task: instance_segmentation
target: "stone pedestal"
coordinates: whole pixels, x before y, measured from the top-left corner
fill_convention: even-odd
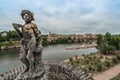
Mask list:
[[[30,70],[24,73],[23,72],[19,73],[19,74],[15,80],[48,80],[45,78],[47,78],[46,74],[46,70],[45,70],[43,62],[42,64],[41,54],[42,56],[41,52],[34,52],[34,67],[32,68],[30,68]]]

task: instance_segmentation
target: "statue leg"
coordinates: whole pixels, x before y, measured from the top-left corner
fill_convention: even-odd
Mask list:
[[[31,40],[28,45],[29,45],[29,49],[28,52],[27,57],[29,61],[29,66],[30,70],[34,70],[35,68],[35,64],[34,66],[35,61],[34,63],[35,59],[34,53],[36,42],[33,40]]]
[[[28,55],[27,55],[29,62],[29,66],[30,70],[34,70],[34,66],[35,68],[34,63],[34,58],[33,51],[29,49],[28,51]]]
[[[20,57],[19,57],[21,61],[22,63],[23,61],[23,63],[26,67],[25,71],[24,72],[28,71],[29,69],[29,62],[27,58],[26,59],[27,53],[27,52],[22,45],[20,52]]]

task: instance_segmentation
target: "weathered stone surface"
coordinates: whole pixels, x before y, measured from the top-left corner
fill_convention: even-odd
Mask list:
[[[39,74],[40,72],[33,74],[30,75],[32,76],[26,76],[24,73],[24,78],[20,79],[16,79],[19,80],[93,80],[93,78],[86,73],[81,69],[79,68],[75,68],[74,66],[67,64],[66,64],[62,62],[50,62],[46,61],[42,63],[44,63],[44,68],[45,72],[44,70],[43,74]],[[19,67],[10,71],[5,74],[1,74],[0,79],[1,80],[15,80],[15,78],[19,76],[19,72],[20,74],[23,70],[24,72],[25,67]],[[14,72],[15,69],[15,74]]]

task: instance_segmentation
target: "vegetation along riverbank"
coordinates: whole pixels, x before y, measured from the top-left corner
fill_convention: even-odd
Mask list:
[[[75,44],[73,43],[79,44],[83,43],[88,44],[96,43],[96,38],[97,38],[95,34],[90,34],[92,33],[82,35],[78,34],[80,35],[73,34],[67,35],[55,34],[53,33],[51,34],[52,33],[45,35],[40,36],[42,37],[42,45],[45,46],[53,45],[62,44]],[[0,49],[13,48],[19,47],[20,44],[19,39],[20,41],[20,36],[17,36],[19,35],[15,32],[17,31],[2,31],[4,32],[0,32]]]
[[[114,67],[113,70],[114,70],[115,67],[114,66],[120,64],[120,44],[119,46],[120,42],[120,35],[112,35],[108,32],[104,35],[98,35],[97,42],[97,47],[96,47],[99,51],[95,53],[87,54],[89,55],[84,55],[84,54],[78,57],[79,56],[72,57],[74,58],[70,58],[67,60],[64,61],[67,62],[67,63],[75,66],[78,67],[82,68],[83,70],[87,72],[93,76],[96,76],[100,74],[104,74],[102,73],[108,70],[108,73],[110,68],[111,69],[113,67]],[[117,78],[115,76],[118,74],[118,71],[114,71],[113,72],[115,72],[116,75],[109,77],[111,76],[109,76],[108,79],[104,79],[105,80],[107,80],[110,78],[113,78],[113,79],[117,80],[119,80],[118,77],[119,79],[119,74]],[[112,72],[113,71],[110,70],[111,72],[110,74],[112,74]],[[113,76],[114,77],[115,77],[114,79]],[[98,80],[100,80],[99,78]]]

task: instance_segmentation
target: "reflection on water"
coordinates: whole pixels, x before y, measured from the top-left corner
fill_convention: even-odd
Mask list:
[[[56,45],[54,46],[50,46],[44,47],[42,55],[43,60],[64,60],[76,55],[78,55],[78,56],[82,54],[88,54],[92,52],[96,52],[98,50],[94,48],[85,49],[73,50],[65,50],[66,47],[74,46],[72,45]],[[23,65],[18,58],[19,56],[19,50],[13,49],[9,49],[11,50],[7,50],[0,52],[0,73],[3,73],[12,69],[19,66]]]

